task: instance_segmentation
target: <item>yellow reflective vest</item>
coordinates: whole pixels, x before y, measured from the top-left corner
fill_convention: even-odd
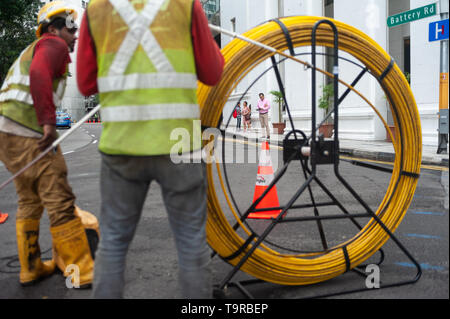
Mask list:
[[[196,93],[197,80],[191,33],[191,23],[193,0],[143,0],[139,1],[117,0],[94,0],[89,3],[87,10],[90,31],[93,38],[97,54],[98,76],[97,82],[99,91],[103,129],[99,145],[100,151],[107,154],[136,156],[159,155],[199,149],[201,145],[193,136],[199,136],[201,129],[199,120],[200,114]]]
[[[30,91],[30,68],[34,53],[35,46],[42,39],[38,39],[24,49],[19,57],[10,68],[7,74],[4,82],[0,90],[0,116],[3,116],[27,128],[39,133],[43,134],[43,128],[39,125],[33,104],[33,100]],[[66,87],[67,71],[64,76],[53,81],[53,98],[55,106],[60,105]]]

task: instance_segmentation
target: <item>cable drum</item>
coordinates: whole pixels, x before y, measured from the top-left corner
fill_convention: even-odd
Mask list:
[[[379,82],[388,100],[395,125],[396,137],[393,141],[395,156],[393,171],[386,193],[375,213],[389,231],[394,232],[403,218],[412,200],[420,173],[421,153],[421,126],[417,107],[409,85],[400,69],[386,52],[374,41],[362,32],[344,23],[329,18],[337,26],[339,39],[339,49],[348,53],[360,61]],[[331,279],[361,264],[381,248],[389,238],[388,232],[372,217],[363,228],[352,238],[323,252],[299,254],[282,254],[261,244],[242,266],[241,270],[257,278],[270,282],[285,285],[302,285],[311,284]],[[201,110],[201,121],[204,126],[217,127],[225,104],[237,84],[260,63],[271,57],[274,53],[238,39],[233,39],[222,51],[226,62],[222,78],[218,85],[210,87],[200,83],[197,93]],[[209,245],[222,257],[230,256],[242,246],[246,239],[238,235],[225,217],[214,186],[213,177],[213,163],[207,163],[208,201],[207,236]],[[311,37],[313,25],[324,17],[284,17],[280,21],[287,27],[294,47],[311,46]],[[283,52],[288,49],[285,36],[277,23],[267,22],[250,30],[242,35]],[[323,24],[318,27],[316,34],[316,46],[333,47],[334,39],[330,25]],[[250,248],[249,247],[228,262],[235,266]],[[387,129],[387,124],[376,109],[365,99],[378,115]],[[241,227],[249,234],[244,225],[240,223]],[[347,85],[353,92],[358,93],[355,89]]]

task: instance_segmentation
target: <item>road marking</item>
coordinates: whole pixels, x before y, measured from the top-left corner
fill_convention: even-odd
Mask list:
[[[424,169],[434,170],[443,171],[449,171],[449,168],[447,167],[434,166],[428,165],[421,165],[421,168]]]
[[[96,140],[92,143],[95,144],[99,141]]]
[[[390,162],[375,160],[368,159],[362,158],[345,156],[341,155],[340,158],[343,159],[355,160],[359,161],[366,162],[381,164],[392,166],[395,164],[391,162]],[[450,169],[447,167],[436,166],[428,165],[421,165],[421,169],[435,170],[442,171],[447,171]]]
[[[99,175],[99,173],[84,173],[80,174],[74,175],[69,175],[70,178],[88,177],[98,177]]]
[[[433,270],[442,271],[446,268],[439,266],[433,266],[426,263],[419,264],[423,270]],[[414,268],[416,267],[416,265],[412,263],[404,262],[396,262],[395,264],[400,266]]]
[[[446,214],[442,212],[411,212],[414,214],[425,215],[430,215],[443,216]]]
[[[406,236],[410,237],[414,237],[428,239],[439,239],[442,237],[437,236],[421,234],[417,234],[411,233],[410,234],[406,234]]]
[[[70,154],[70,153],[74,153],[73,149],[72,151],[70,151],[63,153],[63,155]]]
[[[256,146],[254,147],[259,147],[260,145],[259,143],[251,142],[247,140],[237,139],[226,137],[224,140],[227,142],[236,142],[240,144],[247,145]],[[269,144],[271,149],[274,149],[283,150],[283,147],[277,146],[279,145],[270,144],[270,140],[269,139]],[[223,140],[223,138],[221,137],[219,137],[219,141]],[[262,142],[267,140],[265,139],[264,139],[260,141]]]

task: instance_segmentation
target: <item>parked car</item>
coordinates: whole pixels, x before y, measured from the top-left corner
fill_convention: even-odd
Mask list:
[[[56,127],[64,127],[71,128],[72,120],[70,114],[69,114],[65,112],[58,111],[57,113],[56,111]]]

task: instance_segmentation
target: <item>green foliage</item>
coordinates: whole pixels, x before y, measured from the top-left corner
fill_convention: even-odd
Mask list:
[[[279,121],[282,122],[282,107],[281,107],[283,99],[283,95],[281,92],[277,91],[270,91],[269,93],[274,96],[274,102],[278,104],[278,107]]]
[[[333,83],[330,83],[322,87],[322,95],[319,100],[319,108],[324,109],[327,116],[328,112],[329,113],[332,100],[334,93]]]
[[[98,93],[94,95],[93,98],[93,105],[94,107],[98,105],[100,102],[99,95]]]
[[[16,60],[23,49],[36,39],[35,32],[36,28],[37,14],[42,4],[39,0],[1,0],[0,5],[0,84],[2,83],[8,70],[15,60]]]
[[[275,103],[280,104],[281,104],[282,100],[283,100],[283,96],[281,92],[277,91],[270,91],[269,93],[273,95],[274,95],[275,99]]]

